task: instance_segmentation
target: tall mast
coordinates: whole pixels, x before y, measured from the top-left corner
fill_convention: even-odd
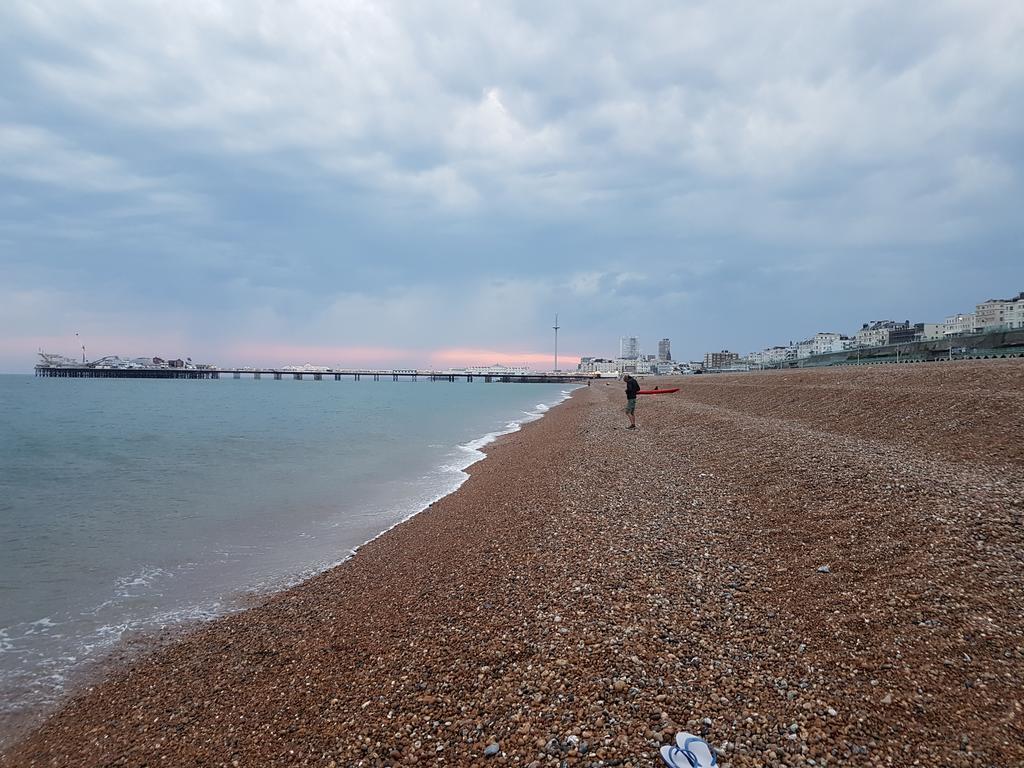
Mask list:
[[[553,328],[554,332],[554,371],[558,373],[558,332],[560,327],[558,323],[558,315],[556,312],[555,321]]]

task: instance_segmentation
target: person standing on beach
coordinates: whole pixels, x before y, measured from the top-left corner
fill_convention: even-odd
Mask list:
[[[637,395],[640,389],[640,385],[636,379],[627,374],[623,379],[626,385],[626,395],[627,399],[626,412],[630,422],[630,426],[626,429],[636,429],[635,410]]]

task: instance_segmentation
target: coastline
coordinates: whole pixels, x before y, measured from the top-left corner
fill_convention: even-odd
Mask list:
[[[1024,366],[1008,361],[874,370],[811,371],[688,378],[680,395],[642,401],[636,434],[624,431],[619,384],[580,389],[560,408],[493,443],[460,489],[360,549],[359,556],[241,613],[217,620],[83,692],[6,756],[4,765],[208,764],[273,765],[519,764],[653,765],[658,747],[683,728],[703,734],[719,749],[721,765],[1008,765],[1023,761],[1021,573],[1024,455],[1007,437],[1024,429]]]
[[[441,499],[457,491],[469,478],[469,468],[488,457],[484,449],[495,441],[543,417],[551,409],[565,402],[577,385],[562,390],[558,399],[544,399],[485,433],[449,446],[453,459],[440,459],[436,471],[450,479],[439,489],[426,482],[426,493],[413,493],[395,506],[401,516],[363,540],[345,548],[340,558],[312,567],[297,565],[293,575],[266,583],[255,584],[243,590],[224,594],[217,599],[215,610],[207,603],[185,606],[140,624],[126,627],[118,639],[109,641],[98,654],[90,647],[84,658],[60,671],[61,691],[56,697],[48,696],[35,704],[2,713],[3,728],[0,732],[0,755],[12,749],[46,719],[89,688],[120,672],[129,665],[198,631],[211,622],[245,611],[320,574],[344,564],[370,543],[424,511]]]

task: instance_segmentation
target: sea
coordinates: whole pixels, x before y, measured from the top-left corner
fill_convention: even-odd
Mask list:
[[[0,745],[26,718],[53,708],[80,674],[132,640],[241,609],[257,595],[287,587],[348,559],[359,547],[458,487],[489,442],[537,418],[569,395],[567,385],[431,381],[191,380],[61,379],[0,374]]]

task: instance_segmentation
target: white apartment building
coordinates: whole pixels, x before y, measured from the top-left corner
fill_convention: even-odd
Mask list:
[[[1006,318],[1008,326],[1012,329],[1024,329],[1024,300],[1018,299],[1006,313]]]
[[[817,333],[814,338],[813,354],[818,355],[831,353],[835,351],[842,351],[842,347],[841,342],[842,338],[841,334],[829,332]]]
[[[865,347],[888,345],[892,340],[893,331],[906,332],[910,327],[909,321],[900,322],[891,320],[865,322],[861,329],[855,334],[856,346]]]
[[[773,346],[775,347],[765,348],[760,354],[761,363],[765,365],[776,365],[787,360],[787,353],[790,348],[783,346]]]
[[[634,336],[624,336],[620,338],[620,359],[635,360],[639,357],[639,349],[638,338]]]
[[[974,313],[965,314],[959,313],[954,315],[947,317],[942,324],[942,332],[944,336],[950,336],[974,332],[977,327],[977,320]]]
[[[808,339],[798,342],[797,346],[797,359],[803,359],[812,356],[815,352],[815,339]]]
[[[1012,299],[990,299],[977,305],[975,315],[978,328],[987,329],[1010,328],[1019,316],[1020,306],[1024,305],[1024,291]]]
[[[889,335],[889,328],[874,328],[864,327],[855,333],[855,338],[859,346],[864,347],[882,346],[888,343]]]
[[[944,323],[921,323],[921,341],[927,341],[934,340],[943,338],[944,334]]]

